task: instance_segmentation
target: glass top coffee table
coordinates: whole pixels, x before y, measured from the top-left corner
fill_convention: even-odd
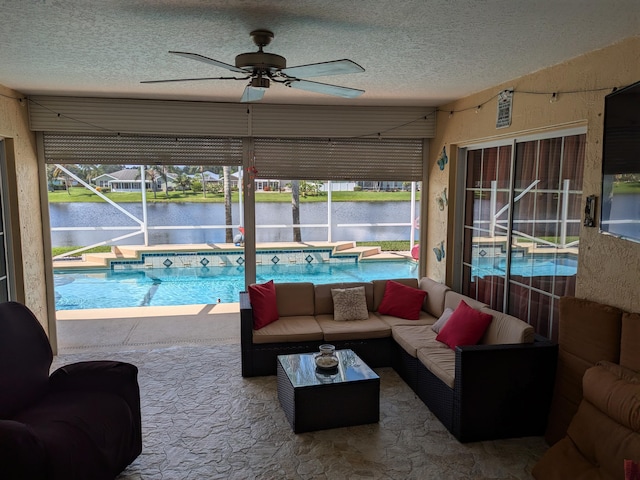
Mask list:
[[[339,361],[338,367],[332,370],[321,370],[316,367],[315,358],[318,353],[283,355],[278,356],[277,367],[278,399],[295,433],[379,422],[379,391],[380,383],[379,376],[370,368],[350,349],[335,351]]]

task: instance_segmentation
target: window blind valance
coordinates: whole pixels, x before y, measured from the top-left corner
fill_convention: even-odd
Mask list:
[[[378,180],[401,181],[422,181],[423,143],[420,139],[292,139],[256,138],[254,146],[256,177],[267,179],[336,180]]]
[[[115,134],[101,135],[44,133],[44,156],[47,163],[143,165],[169,164],[174,165],[242,165],[242,139],[230,137],[221,138],[211,137],[132,135],[119,135]]]

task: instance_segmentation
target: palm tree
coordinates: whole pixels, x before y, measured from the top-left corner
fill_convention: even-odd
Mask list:
[[[169,196],[168,191],[168,178],[167,173],[168,173],[166,165],[157,165],[152,168],[156,173],[156,179],[160,178],[164,184],[165,195],[168,199]],[[154,188],[154,199],[155,197],[155,192],[158,188]]]
[[[89,184],[92,184],[92,180],[97,177],[103,174],[104,170],[101,165],[79,165],[80,174],[79,176],[85,181]]]
[[[223,166],[223,182],[224,194],[225,216],[225,225],[230,226],[232,225],[232,208],[231,185],[231,166]],[[226,228],[226,243],[233,243],[233,232],[232,228]]]
[[[151,168],[147,170],[146,169],[146,173],[147,179],[149,179],[151,183],[152,190],[154,195],[154,199],[158,198],[157,197],[157,179],[159,178],[159,174],[157,170],[155,168]]]
[[[181,173],[177,176],[176,181],[176,185],[182,189],[183,195],[185,194],[185,190],[190,187],[191,181],[189,177],[184,173]]]
[[[300,195],[299,180],[292,180],[291,184],[292,194],[292,218],[294,226],[293,228],[293,242],[302,242],[301,234],[301,230],[299,226],[295,226],[300,224]]]
[[[52,189],[56,179],[60,179],[64,181],[65,189],[69,195],[71,195],[68,175],[56,165],[47,165],[47,175],[49,179],[49,184]]]
[[[202,182],[203,192],[203,198],[206,198],[206,189],[207,191],[206,184],[206,179],[204,173],[204,166],[200,166],[200,174]]]

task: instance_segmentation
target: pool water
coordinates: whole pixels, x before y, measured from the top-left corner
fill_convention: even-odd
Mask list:
[[[537,255],[522,257],[513,257],[511,261],[511,276],[518,276],[529,277],[538,276],[574,276],[577,272],[577,259],[575,255],[545,255],[539,254]],[[496,257],[488,258],[475,258],[472,267],[472,276],[481,278],[494,275],[504,276],[506,271],[506,258],[502,257]]]
[[[244,268],[240,266],[220,267],[150,268],[142,270],[106,270],[54,271],[56,310],[95,309],[146,306],[165,306],[239,302],[239,291],[244,290]],[[368,261],[355,263],[297,264],[257,265],[257,283],[273,280],[277,282],[312,282],[316,284],[400,278],[418,278],[417,263],[410,261]]]

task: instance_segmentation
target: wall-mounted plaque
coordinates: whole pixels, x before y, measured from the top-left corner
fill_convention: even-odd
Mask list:
[[[513,90],[504,90],[499,93],[498,97],[497,108],[497,115],[496,128],[503,128],[507,127],[511,125],[512,102],[513,96]]]

